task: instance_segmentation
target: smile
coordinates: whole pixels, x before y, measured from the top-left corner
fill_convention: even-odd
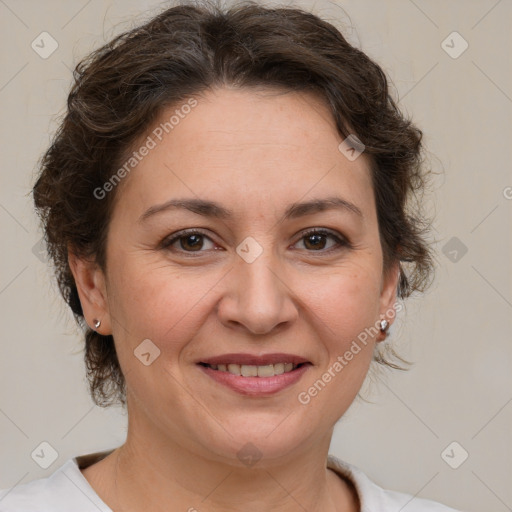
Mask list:
[[[270,354],[257,356],[248,354],[225,354],[198,362],[196,366],[207,376],[217,383],[239,394],[246,396],[260,397],[273,395],[298,382],[307,370],[313,366],[307,359],[290,354]]]

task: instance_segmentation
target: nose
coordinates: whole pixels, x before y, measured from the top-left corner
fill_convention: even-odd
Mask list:
[[[242,329],[260,335],[269,333],[286,325],[291,325],[298,316],[298,310],[294,298],[293,285],[284,273],[280,265],[270,257],[265,257],[265,252],[254,261],[249,263],[240,258],[235,264],[235,268],[229,273],[227,289],[220,302],[217,310],[220,320],[226,327]]]

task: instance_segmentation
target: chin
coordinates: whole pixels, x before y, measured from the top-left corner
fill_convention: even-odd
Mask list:
[[[223,458],[228,464],[243,465],[251,467],[257,463],[260,467],[264,465],[273,465],[285,461],[287,457],[294,455],[306,448],[315,432],[312,421],[308,423],[309,427],[305,427],[304,423],[296,412],[289,410],[283,414],[277,415],[271,415],[267,412],[259,414],[247,415],[238,421],[232,419],[228,422],[221,422],[226,427],[221,432],[216,428],[217,435],[212,437],[212,431],[207,434],[208,443],[200,443],[217,457]]]

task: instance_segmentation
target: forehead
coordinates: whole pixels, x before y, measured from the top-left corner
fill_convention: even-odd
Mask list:
[[[124,184],[122,195],[142,208],[183,196],[214,199],[232,204],[234,210],[271,204],[274,212],[283,201],[287,204],[305,197],[332,196],[335,191],[349,198],[371,217],[373,195],[368,161],[365,154],[351,162],[337,149],[342,139],[337,130],[331,112],[321,99],[309,93],[287,92],[274,89],[233,89],[223,88],[212,90],[164,110],[139,144],[147,144],[150,138],[152,148],[138,163]]]

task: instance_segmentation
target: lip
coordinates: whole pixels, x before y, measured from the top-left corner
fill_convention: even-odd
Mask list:
[[[211,365],[226,364],[254,365],[259,366],[280,363],[291,363],[295,364],[310,363],[307,359],[294,354],[278,353],[273,353],[262,355],[255,355],[244,353],[230,353],[199,360],[197,363],[203,363]]]
[[[219,383],[238,393],[246,396],[261,397],[273,395],[291,386],[299,381],[304,374],[312,365],[308,362],[291,371],[270,377],[245,377],[232,374],[230,372],[217,370],[198,364],[197,367],[209,377]]]

